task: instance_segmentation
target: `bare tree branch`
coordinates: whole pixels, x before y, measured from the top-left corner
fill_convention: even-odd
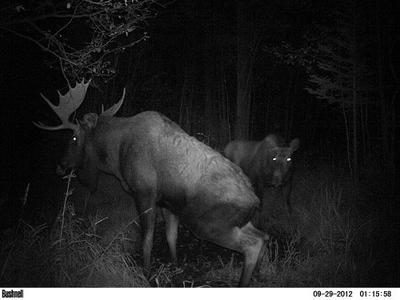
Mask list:
[[[71,81],[84,77],[97,77],[108,78],[114,76],[115,72],[112,67],[112,62],[116,55],[129,48],[149,38],[145,30],[147,20],[156,16],[158,9],[167,5],[154,0],[73,0],[69,1],[65,0],[60,1],[54,0],[23,0],[16,3],[11,1],[0,5],[0,29],[32,42],[44,51],[55,57]]]

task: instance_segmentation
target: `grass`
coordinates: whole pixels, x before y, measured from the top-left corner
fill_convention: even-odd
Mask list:
[[[0,283],[4,286],[22,286],[61,287],[98,287],[102,286],[121,287],[139,287],[150,286],[142,271],[131,256],[121,251],[121,242],[116,238],[113,243],[104,247],[97,236],[85,230],[80,219],[69,219],[64,222],[63,238],[59,240],[59,230],[61,226],[61,219],[50,233],[45,226],[33,228],[26,224],[21,223],[15,239],[10,236],[8,240],[3,240],[0,256],[10,258],[3,263],[3,270]]]
[[[325,168],[324,172],[309,171],[303,172],[301,177],[295,182],[293,193],[293,211],[286,223],[281,222],[277,225],[281,232],[285,232],[285,236],[279,240],[274,250],[280,253],[269,260],[278,272],[266,272],[266,277],[278,286],[357,286],[371,284],[366,280],[368,273],[368,267],[373,261],[358,262],[355,253],[361,249],[367,252],[372,250],[369,241],[371,237],[368,230],[375,220],[362,217],[354,206],[355,200],[348,179],[329,172]]]
[[[242,260],[241,255],[197,239],[181,226],[178,241],[179,265],[171,265],[161,222],[157,227],[151,271],[147,272],[141,267],[141,255],[132,255],[124,245],[127,241],[137,243],[128,238],[126,225],[116,230],[98,229],[105,221],[105,214],[92,214],[90,218],[80,218],[75,215],[73,204],[66,202],[64,214],[60,213],[56,223],[50,228],[45,224],[33,227],[20,220],[15,229],[1,232],[0,259],[1,263],[0,286],[57,286],[70,287],[74,286],[141,287],[159,287],[236,286],[240,276]],[[385,255],[385,250],[373,243],[384,232],[379,229],[382,223],[382,212],[367,205],[371,194],[361,193],[362,187],[355,191],[348,176],[342,169],[330,166],[315,168],[309,167],[297,171],[292,194],[293,211],[290,215],[277,205],[267,226],[273,233],[259,268],[259,272],[253,276],[252,287],[321,287],[394,285],[396,274],[379,274],[382,261],[390,264],[394,258]],[[110,212],[111,223],[115,225],[118,214]]]

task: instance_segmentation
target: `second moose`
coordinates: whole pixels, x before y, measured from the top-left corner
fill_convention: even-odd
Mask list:
[[[228,143],[224,150],[225,156],[242,168],[244,172],[250,179],[255,189],[257,196],[263,201],[265,190],[271,187],[277,190],[286,203],[288,209],[291,210],[290,200],[292,155],[299,148],[299,141],[297,138],[292,140],[287,146],[282,138],[274,134],[270,134],[261,141],[248,141],[236,140]]]

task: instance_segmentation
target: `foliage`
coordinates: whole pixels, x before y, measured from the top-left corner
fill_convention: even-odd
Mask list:
[[[49,0],[44,1],[38,0],[22,0],[17,2],[11,1],[0,4],[0,29],[6,31],[33,42],[43,50],[59,60],[60,66],[69,79],[79,79],[83,77],[100,77],[106,80],[115,75],[115,65],[118,54],[130,47],[150,37],[144,29],[148,19],[156,16],[156,9],[162,5],[154,0],[121,0],[117,1],[101,0],[65,0],[61,1]],[[54,67],[54,60],[50,66]]]
[[[366,37],[363,36],[360,29],[357,24],[359,17],[353,10],[353,4],[352,2],[339,5],[334,12],[334,19],[336,26],[325,27],[321,25],[314,28],[303,36],[303,46],[296,48],[291,44],[284,41],[278,46],[268,46],[264,49],[285,64],[295,66],[299,66],[304,69],[307,74],[308,85],[305,90],[319,99],[326,100],[329,104],[340,103],[349,107],[353,102],[354,93],[357,93],[357,102],[361,104],[367,100],[367,94],[373,90],[373,81],[371,67],[365,60],[365,55],[360,51],[365,45]]]
[[[308,70],[308,78],[309,86],[305,88],[311,95],[315,95],[319,99],[327,100],[330,104],[337,103],[341,103],[347,106],[352,105],[354,94],[356,92],[358,104],[364,101],[367,101],[367,94],[373,89],[368,82],[368,78],[371,74],[370,68],[365,64],[360,61],[358,51],[358,43],[353,33],[352,24],[341,19],[335,32],[329,32],[327,39],[316,44],[316,65]]]

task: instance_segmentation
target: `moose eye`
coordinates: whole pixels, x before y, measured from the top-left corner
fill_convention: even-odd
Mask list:
[[[75,136],[73,136],[72,139],[73,142],[76,142],[77,141],[77,137]]]
[[[273,157],[273,159],[271,160],[276,161],[277,159],[277,157]]]
[[[285,160],[289,162],[290,160],[291,162],[291,158],[289,157]]]

